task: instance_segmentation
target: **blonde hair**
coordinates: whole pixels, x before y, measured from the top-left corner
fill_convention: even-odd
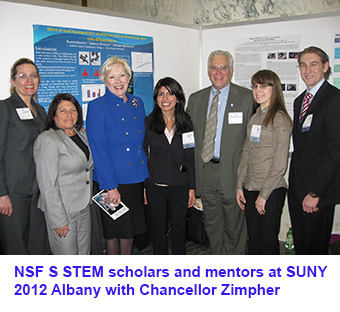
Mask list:
[[[132,72],[131,68],[127,62],[127,61],[121,58],[114,56],[116,57],[111,57],[104,62],[100,69],[100,77],[101,81],[105,83],[105,79],[108,74],[111,70],[113,65],[117,64],[121,64],[124,66],[125,70],[129,77],[129,81],[130,80],[132,76]]]

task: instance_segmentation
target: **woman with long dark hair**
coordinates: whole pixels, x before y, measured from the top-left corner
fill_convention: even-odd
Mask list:
[[[146,133],[144,141],[144,148],[149,157],[149,168],[150,176],[146,184],[146,200],[151,217],[151,231],[153,243],[154,254],[168,254],[167,234],[168,230],[168,213],[170,217],[172,246],[172,254],[185,254],[185,241],[187,208],[193,206],[196,199],[194,190],[195,186],[194,158],[193,151],[194,144],[193,133],[193,127],[189,115],[184,111],[185,97],[182,87],[176,80],[171,77],[167,77],[159,80],[155,87],[153,95],[154,101],[154,108],[151,114],[146,118]]]
[[[269,70],[261,70],[252,76],[252,85],[254,100],[258,107],[255,114],[251,117],[247,127],[247,135],[238,169],[238,175],[236,199],[240,208],[246,212],[248,235],[248,254],[279,254],[279,247],[278,236],[283,205],[285,198],[287,185],[284,176],[287,166],[290,138],[292,127],[292,121],[286,110],[283,97],[281,83],[277,74]]]

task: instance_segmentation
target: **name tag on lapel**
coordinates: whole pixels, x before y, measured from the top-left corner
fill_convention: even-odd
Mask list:
[[[33,119],[33,116],[30,109],[28,108],[17,108],[16,110],[18,115],[21,120],[28,120]]]
[[[311,115],[307,115],[305,120],[302,126],[302,128],[301,132],[305,132],[309,131],[312,123],[313,115],[314,114],[309,114]]]
[[[228,115],[228,123],[231,124],[242,124],[243,122],[243,112],[229,112]]]
[[[195,147],[195,143],[194,132],[192,131],[185,133],[182,134],[182,138],[183,146],[184,149],[191,148]]]

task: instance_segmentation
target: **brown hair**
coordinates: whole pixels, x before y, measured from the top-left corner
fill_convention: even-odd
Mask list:
[[[280,111],[291,121],[291,119],[285,107],[285,105],[282,90],[281,82],[277,74],[270,70],[260,70],[252,76],[251,82],[253,86],[256,84],[267,85],[272,87],[272,95],[270,101],[268,112],[263,122],[263,126],[266,127],[271,123],[272,125],[277,112]]]
[[[329,58],[327,54],[321,49],[317,47],[313,46],[311,46],[304,49],[304,50],[298,53],[298,63],[300,66],[302,54],[303,55],[307,53],[312,53],[317,54],[320,58],[323,65],[327,62],[329,63]],[[331,68],[329,64],[329,67],[326,73],[324,73],[324,77],[327,81],[331,73]]]

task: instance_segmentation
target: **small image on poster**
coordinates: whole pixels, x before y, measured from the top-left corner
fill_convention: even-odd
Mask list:
[[[47,110],[54,96],[58,93],[71,93],[86,110],[88,102],[105,94],[105,85],[100,79],[100,68],[109,57],[116,56],[125,59],[131,67],[133,72],[128,91],[142,98],[147,115],[153,110],[153,38],[139,35],[124,34],[62,27],[39,25],[33,25],[34,37],[34,50],[35,62],[42,78],[38,93],[38,101]]]

